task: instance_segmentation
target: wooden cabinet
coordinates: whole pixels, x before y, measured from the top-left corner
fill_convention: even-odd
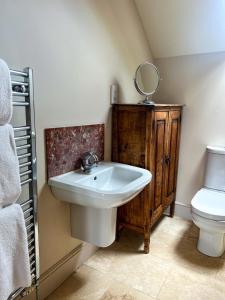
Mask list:
[[[113,104],[112,127],[112,161],[119,162],[145,168],[151,171],[153,177],[151,183],[135,198],[126,204],[118,208],[117,225],[117,235],[124,226],[144,234],[144,249],[145,253],[149,253],[150,234],[151,228],[160,217],[168,206],[170,206],[170,216],[172,217],[174,213],[175,202],[176,184],[178,162],[182,105],[167,105],[159,104],[152,106],[141,105]]]

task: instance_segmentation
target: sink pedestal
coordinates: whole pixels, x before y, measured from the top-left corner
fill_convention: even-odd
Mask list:
[[[71,204],[71,224],[72,236],[79,239],[90,243],[100,247],[106,247],[112,244],[115,240],[116,226],[117,208],[97,208],[77,205],[75,204]]]

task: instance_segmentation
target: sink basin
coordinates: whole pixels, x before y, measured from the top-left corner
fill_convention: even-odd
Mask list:
[[[101,162],[98,166],[92,169],[90,173],[85,173],[80,170],[74,171],[61,175],[50,178],[48,183],[51,187],[52,192],[57,199],[71,203],[71,228],[72,236],[98,246],[105,247],[109,245],[115,240],[116,226],[117,207],[126,203],[132,199],[143,190],[146,185],[151,181],[152,175],[148,170],[128,165],[111,162]]]
[[[129,201],[143,189],[151,180],[151,173],[147,170],[123,164],[110,162],[102,162],[97,167],[92,169],[91,173],[85,173],[79,170],[70,172],[65,174],[50,178],[49,181],[53,194],[60,200],[70,202],[70,203],[85,206],[100,208],[108,208],[117,207]]]

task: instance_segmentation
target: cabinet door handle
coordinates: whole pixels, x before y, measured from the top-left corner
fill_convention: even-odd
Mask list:
[[[165,155],[165,160],[164,160],[167,165],[170,163],[171,159],[171,158],[168,154],[166,157]]]

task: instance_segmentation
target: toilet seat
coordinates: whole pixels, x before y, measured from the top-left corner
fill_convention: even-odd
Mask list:
[[[206,188],[201,188],[195,195],[191,202],[192,212],[207,219],[213,220],[216,221],[225,221],[225,192],[210,189]]]

